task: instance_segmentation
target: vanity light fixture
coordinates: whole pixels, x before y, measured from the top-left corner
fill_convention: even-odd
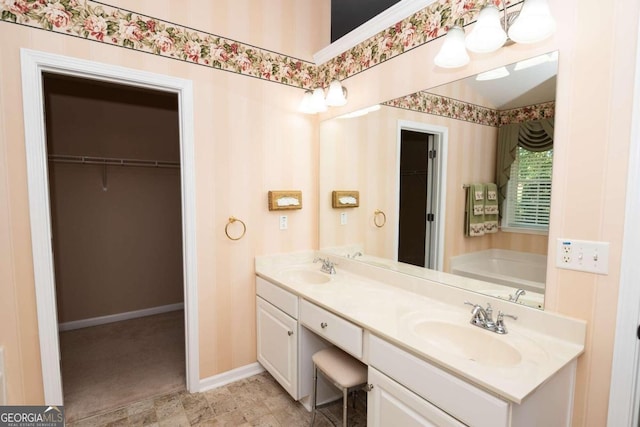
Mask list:
[[[468,50],[475,53],[489,53],[497,50],[504,45],[507,39],[507,32],[502,28],[499,11],[492,3],[482,9],[479,14],[476,22],[470,34],[465,37],[465,45]]]
[[[313,114],[327,111],[329,106],[333,107],[342,106],[347,103],[347,89],[337,80],[333,80],[330,84],[325,98],[325,92],[323,88],[319,87],[313,90],[306,90],[298,109],[305,114]]]
[[[319,112],[325,112],[328,108],[326,103],[323,89],[319,87],[319,88],[314,89],[311,99],[311,103],[312,107],[316,113]]]
[[[535,43],[543,40],[550,36],[555,32],[556,24],[554,19],[550,12],[547,0],[526,0],[517,18],[507,31],[510,39],[517,43]]]
[[[463,28],[459,26],[455,26],[450,28],[446,35],[441,49],[434,59],[436,65],[443,68],[457,68],[468,64],[470,60],[469,56],[465,48],[465,41]]]
[[[326,104],[333,107],[344,106],[347,102],[347,90],[338,80],[334,80],[330,83],[326,98]]]
[[[489,4],[481,10],[471,33],[465,37],[464,29],[457,25],[451,28],[445,36],[444,43],[433,61],[437,66],[445,68],[456,68],[466,65],[469,61],[467,50],[476,53],[487,53],[496,51],[507,43],[535,43],[543,40],[552,35],[556,27],[555,21],[551,14],[546,0],[525,0],[520,11],[508,13],[503,0],[503,9],[504,15],[501,26],[499,11],[494,4]]]

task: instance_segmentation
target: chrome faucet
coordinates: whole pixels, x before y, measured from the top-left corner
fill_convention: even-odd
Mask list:
[[[504,316],[509,317],[515,320],[517,320],[517,316],[506,314],[498,310],[498,314],[496,322],[496,327],[495,332],[499,334],[507,334],[508,332],[505,325],[504,324]]]
[[[318,257],[313,260],[314,263],[322,261],[321,271],[325,273],[333,275],[337,273],[336,272],[335,266],[338,265],[334,263],[328,258],[322,258]]]
[[[486,309],[478,304],[476,304],[466,301],[464,303],[473,307],[471,311],[472,315],[470,322],[473,325],[500,334],[505,334],[508,332],[504,322],[504,316],[517,320],[517,316],[505,314],[501,311],[498,311],[498,316],[495,322],[492,317],[493,310],[489,302]]]
[[[509,301],[516,302],[518,302],[519,297],[526,294],[526,291],[523,289],[517,289],[515,293],[515,295],[509,295]]]
[[[363,256],[362,252],[358,251],[351,255],[347,254],[347,258],[355,259],[355,258],[359,256]]]

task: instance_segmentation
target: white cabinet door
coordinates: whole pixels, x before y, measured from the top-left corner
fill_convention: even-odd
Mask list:
[[[298,401],[297,362],[297,321],[258,296],[257,299],[257,350],[258,360],[262,365],[294,399]]]
[[[373,387],[368,395],[367,425],[371,427],[420,427],[424,426],[433,427],[464,427],[464,425],[446,413],[422,398],[373,368],[369,367],[368,374],[368,383]]]

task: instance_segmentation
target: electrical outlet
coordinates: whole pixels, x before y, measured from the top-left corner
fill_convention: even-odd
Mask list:
[[[279,226],[280,230],[286,230],[288,227],[288,216],[286,215],[282,215],[278,218],[280,218],[279,222]]]
[[[557,239],[557,254],[556,265],[560,268],[608,275],[609,242],[603,242],[589,241],[568,239]]]
[[[572,260],[572,241],[562,240],[561,245],[561,251],[560,253],[562,257],[562,263],[565,264],[570,264]]]

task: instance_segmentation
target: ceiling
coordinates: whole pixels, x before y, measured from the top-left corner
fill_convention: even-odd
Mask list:
[[[399,0],[331,0],[331,42],[335,41],[391,6],[399,2]]]
[[[504,67],[509,71],[509,76],[491,80],[477,81],[475,75],[454,83],[464,85],[472,89],[468,91],[460,91],[461,95],[455,97],[462,101],[473,102],[469,99],[464,99],[464,93],[478,94],[487,101],[486,107],[502,110],[517,108],[555,100],[556,87],[557,61],[551,60],[524,69],[514,70],[517,64],[511,64]],[[428,89],[429,93],[444,95],[448,93],[444,86]],[[552,54],[540,55],[545,58]]]

